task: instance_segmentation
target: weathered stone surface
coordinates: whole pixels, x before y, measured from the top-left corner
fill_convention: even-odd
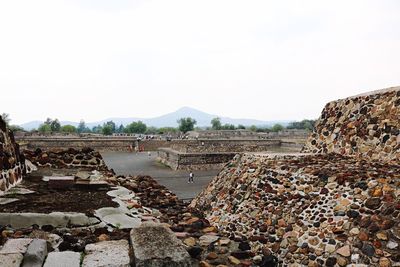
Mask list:
[[[23,255],[20,253],[11,253],[9,254],[0,254],[0,266],[5,267],[20,267],[21,264],[23,260]]]
[[[80,266],[80,262],[81,254],[77,252],[67,251],[63,251],[65,252],[50,252],[47,257],[45,263],[43,267],[78,267]]]
[[[399,143],[400,133],[400,109],[399,105],[400,101],[400,87],[395,87],[384,90],[330,102],[325,107],[320,117],[316,123],[314,132],[309,138],[304,151],[316,153],[328,153],[333,152],[345,155],[353,155],[365,159],[384,161],[399,161],[400,157]]]
[[[7,127],[5,122],[0,115],[0,195],[2,195],[9,189],[21,182],[23,173],[26,173],[25,158],[21,153],[20,155],[19,145],[15,141],[13,133]]]
[[[19,253],[24,254],[26,251],[29,245],[32,241],[32,239],[28,238],[20,238],[18,239],[9,239],[5,244],[0,250],[0,254],[17,253]]]
[[[29,245],[26,252],[24,256],[22,267],[40,267],[43,265],[45,258],[47,255],[47,244],[46,240],[40,239],[34,239]]]
[[[347,157],[336,154],[298,155],[264,155],[245,154],[236,156],[191,203],[190,207],[199,209],[205,212],[206,218],[224,234],[234,239],[246,236],[253,252],[260,253],[267,249],[284,263],[289,265],[294,262],[306,266],[310,261],[325,260],[336,257],[338,266],[350,264],[349,256],[360,252],[364,261],[371,261],[378,256],[393,254],[390,232],[397,233],[399,228],[397,217],[399,213],[392,208],[397,204],[400,197],[400,189],[397,185],[400,178],[400,165],[385,163],[369,163],[354,157]],[[379,197],[371,197],[369,193],[370,185],[390,193],[390,198],[384,193]],[[244,257],[242,251],[235,251],[234,257]],[[204,243],[212,244],[217,237],[211,236],[212,240]],[[398,261],[396,257],[387,257],[394,262]],[[203,237],[199,237],[199,243],[202,244]]]
[[[185,249],[181,241],[177,239],[173,233],[163,225],[149,222],[145,222],[139,227],[131,230],[131,241],[134,252],[135,262],[137,267],[158,267],[156,266],[187,267],[192,266],[190,257],[188,253]]]
[[[42,151],[41,149],[37,149],[34,151],[29,150],[25,150],[24,153],[29,160],[33,163],[38,166],[47,166],[59,168],[84,167],[93,170],[107,170],[107,166],[106,166],[102,157],[99,152],[94,150],[90,148],[83,148],[79,150],[71,148],[66,149],[50,149],[47,151]],[[46,148],[45,144],[42,148]],[[60,142],[60,139],[55,141]]]
[[[85,248],[85,256],[83,260],[82,267],[102,267],[106,266],[121,267],[130,267],[129,245],[127,240],[119,240],[117,241],[105,241],[87,245]]]
[[[96,216],[101,219],[104,223],[109,224],[117,228],[122,229],[128,229],[138,227],[141,223],[141,219],[139,218],[134,218],[125,214],[125,211],[122,210],[118,208],[103,208],[96,211]]]
[[[20,199],[12,198],[0,198],[0,205],[3,205],[18,201]]]
[[[86,226],[91,224],[89,217],[82,213],[66,212],[53,212],[48,214],[42,213],[0,213],[0,225],[10,225],[16,228],[20,228],[29,227],[35,224],[40,226],[45,225],[51,225],[57,227],[65,227],[68,225],[75,225]]]

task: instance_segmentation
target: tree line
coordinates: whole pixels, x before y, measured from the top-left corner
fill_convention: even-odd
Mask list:
[[[37,130],[42,133],[94,133],[106,135],[111,135],[115,133],[140,134],[171,134],[179,132],[185,133],[200,128],[196,128],[197,121],[189,116],[178,120],[178,127],[160,127],[160,128],[148,126],[142,121],[135,121],[130,123],[125,126],[121,124],[117,125],[112,120],[90,128],[86,124],[84,120],[81,120],[77,127],[70,125],[62,125],[58,119],[47,118],[45,122],[40,125]],[[247,127],[243,125],[222,124],[220,117],[215,117],[210,122],[210,127],[205,128],[208,130],[238,130],[245,129],[256,132],[277,132],[286,129],[302,129],[312,131],[314,128],[315,120],[303,120],[289,123],[286,127],[280,124],[276,124],[270,127],[262,127],[253,125]],[[24,130],[20,127],[15,125],[9,125],[10,121],[9,115],[3,112],[2,117],[13,131]],[[37,131],[35,129],[31,131]]]

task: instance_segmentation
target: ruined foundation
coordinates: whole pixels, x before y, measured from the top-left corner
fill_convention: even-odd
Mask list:
[[[258,155],[249,153],[235,157],[190,205],[203,210],[208,220],[221,231],[229,235],[232,240],[248,240],[252,253],[274,256],[285,266],[364,266],[400,266],[400,260],[400,123],[400,88],[390,88],[385,90],[331,102],[327,104],[317,124],[316,130],[310,137],[304,151],[309,154],[289,155]]]

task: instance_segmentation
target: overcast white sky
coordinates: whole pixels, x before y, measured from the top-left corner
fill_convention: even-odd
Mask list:
[[[15,124],[36,120],[43,120],[47,117],[78,121],[82,118],[89,122],[112,117],[152,117],[173,111],[183,106],[189,106],[211,113],[225,116],[266,120],[316,118],[327,101],[400,84],[400,1],[369,1],[365,0],[355,1],[287,1],[181,0],[113,1],[109,0],[17,1],[0,0],[0,112],[9,113]]]

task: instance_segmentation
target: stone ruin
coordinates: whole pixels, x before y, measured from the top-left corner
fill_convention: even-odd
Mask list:
[[[6,124],[0,115],[0,180],[0,195],[4,194],[5,191],[18,184],[22,179],[23,174],[26,172],[25,167],[25,161],[24,156],[20,153],[19,146],[15,141],[13,133],[6,127]]]
[[[49,151],[26,151],[26,157],[39,167],[35,174],[24,177],[24,181],[7,192],[17,201],[0,205],[0,266],[67,266],[71,267],[116,266],[278,266],[400,266],[400,167],[398,159],[398,144],[393,143],[395,135],[398,141],[398,122],[386,114],[398,114],[398,88],[354,98],[360,103],[358,113],[355,109],[350,113],[359,114],[367,101],[373,125],[370,139],[360,134],[365,117],[353,115],[353,124],[339,110],[341,100],[327,106],[312,137],[301,155],[244,154],[235,156],[192,203],[188,206],[149,176],[116,176],[104,163],[100,154],[90,149],[68,149]],[[21,174],[25,171],[24,158],[20,154],[7,129],[1,125],[1,152],[2,176],[18,166]],[[53,203],[67,203],[63,209],[78,208],[80,212],[67,212],[59,210],[49,213],[37,213],[41,205],[49,206]],[[74,184],[63,187],[64,180],[59,180],[59,187],[51,188],[49,180],[66,174]],[[110,186],[105,188],[82,186],[82,181],[104,181]],[[31,192],[33,188],[40,190],[48,188],[52,201],[43,201],[46,196]],[[326,129],[336,134],[324,141],[329,134]],[[357,150],[362,145],[368,146],[369,150]],[[374,148],[369,141],[379,139]],[[340,123],[331,123],[335,115]],[[378,153],[383,160],[375,160]],[[3,165],[5,157],[9,165]],[[332,104],[335,110],[328,111]]]
[[[237,155],[210,183],[192,202],[190,206],[202,210],[209,222],[232,240],[238,240],[249,245],[242,247],[239,258],[248,258],[261,256],[273,266],[273,262],[288,266],[400,266],[400,168],[399,153],[400,91],[397,87],[328,103],[323,111],[316,128],[303,151],[308,153],[293,155],[259,155],[253,154]]]
[[[374,160],[399,162],[400,156],[400,87],[395,87],[360,95],[339,100],[328,103],[323,110],[321,116],[317,122],[314,133],[310,136],[303,152],[322,153],[338,153],[344,155],[353,155],[357,157],[368,158]]]

